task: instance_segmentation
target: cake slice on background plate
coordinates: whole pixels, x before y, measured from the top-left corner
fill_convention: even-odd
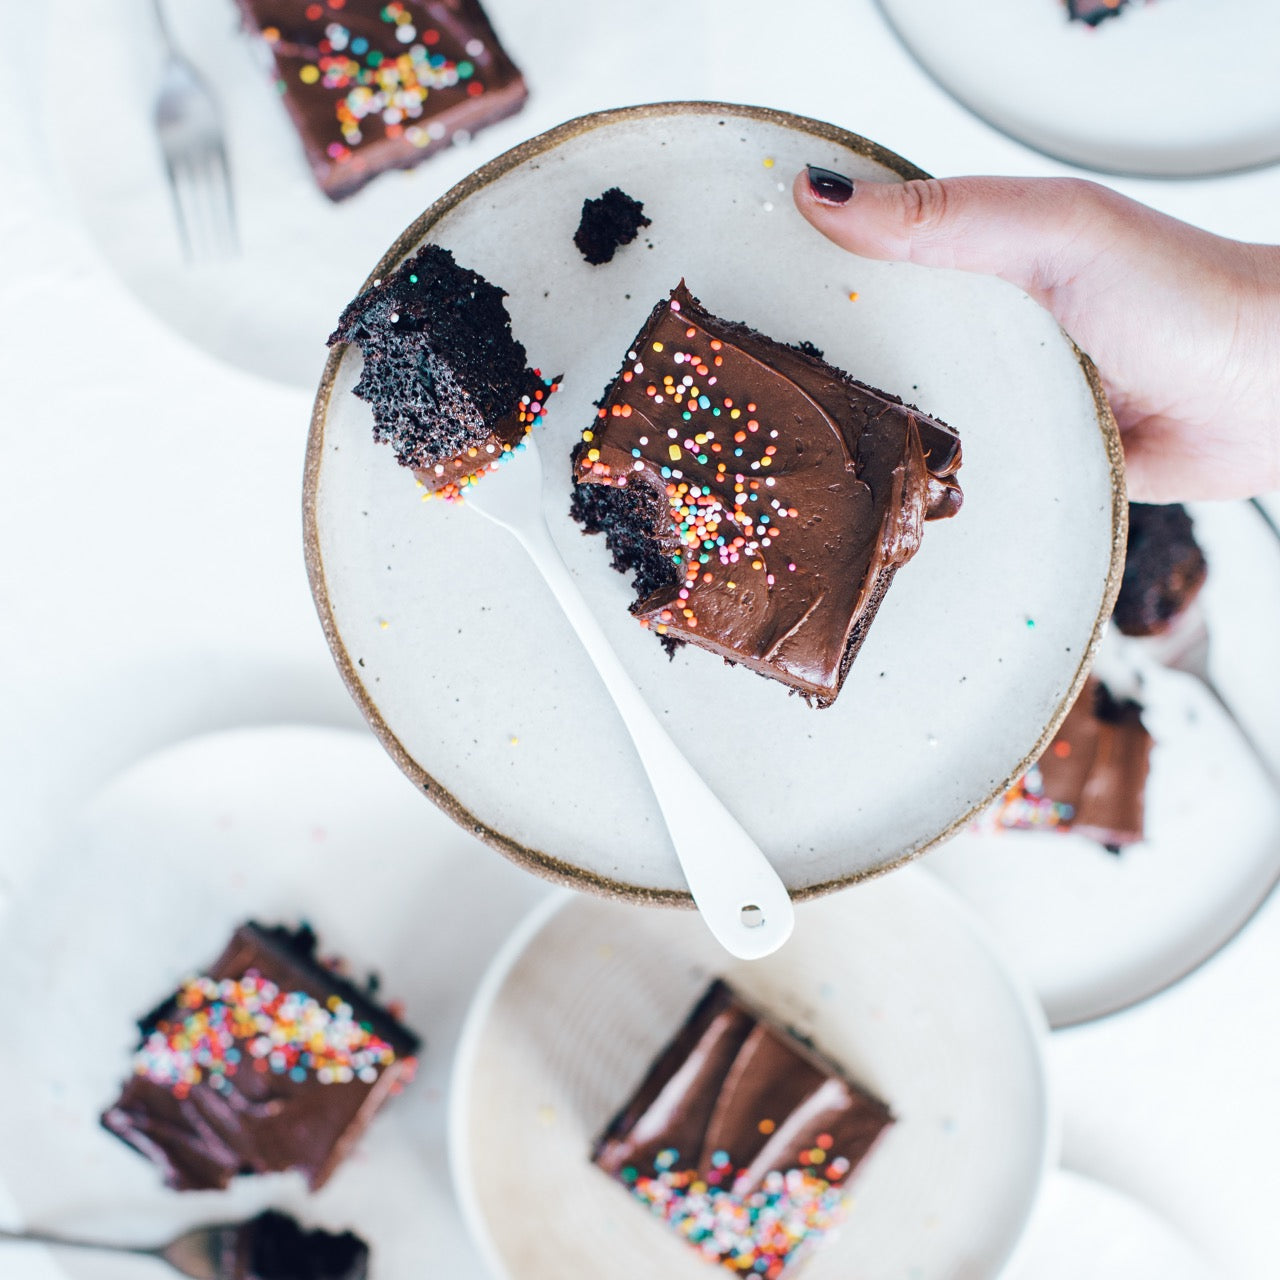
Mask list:
[[[886,1106],[850,1081],[811,1046],[742,1000],[725,982],[716,979],[596,1143],[593,1160],[708,1261],[720,1263],[734,1273],[776,1280],[840,1224],[848,1208],[847,1182],[895,1120]]]

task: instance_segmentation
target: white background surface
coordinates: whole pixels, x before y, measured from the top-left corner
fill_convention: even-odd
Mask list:
[[[58,198],[41,158],[39,96],[28,66],[45,7],[2,0],[14,72],[0,86],[0,389],[0,923],[78,801],[148,749],[221,725],[280,720],[350,723],[352,714],[315,622],[302,565],[298,505],[309,395],[228,369],[176,338],[131,298]],[[1173,1221],[1227,1276],[1272,1280],[1280,1263],[1280,1232],[1274,1202],[1276,1148],[1280,1135],[1280,902],[1273,901],[1234,944],[1176,990],[1123,1016],[1054,1037],[1049,1060],[1066,1113],[1064,1160],[1069,1166],[1117,1186]],[[695,5],[698,22],[671,28],[673,41],[711,32],[704,64],[688,71],[684,95],[759,102],[826,118],[878,140],[933,172],[1061,172],[1058,167],[990,132],[951,102],[906,59],[866,0],[792,6],[780,22],[776,4],[739,0]],[[1114,185],[1178,216],[1243,239],[1277,239],[1280,169],[1187,184],[1125,181]],[[646,66],[620,58],[603,39],[614,72],[577,80],[568,65],[551,75],[530,131],[575,113],[653,97]],[[58,1274],[37,1258],[14,1255],[3,1265],[6,1278]],[[111,103],[86,124],[111,139]],[[80,50],[67,74],[90,74],[91,52]],[[496,22],[528,0],[492,0]],[[475,145],[476,164],[490,155],[483,133]],[[571,50],[576,65],[592,52],[580,43]],[[18,1034],[8,1010],[0,1035]]]

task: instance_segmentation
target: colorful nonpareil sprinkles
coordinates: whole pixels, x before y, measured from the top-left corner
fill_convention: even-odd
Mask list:
[[[433,466],[429,470],[435,477],[444,478],[451,472],[459,473],[457,477],[428,489],[422,495],[423,501],[438,497],[450,502],[462,501],[468,488],[472,487],[486,474],[495,470],[510,457],[523,451],[525,441],[530,431],[541,423],[549,398],[559,387],[559,379],[550,380],[543,378],[540,370],[533,370],[534,374],[542,382],[531,393],[522,396],[517,411],[517,422],[525,429],[522,438],[514,443],[490,444],[469,447],[464,455]]]
[[[1033,765],[987,812],[974,821],[975,828],[984,831],[1005,829],[1028,830],[1067,829],[1071,824],[1075,811],[1072,805],[1053,800],[1044,794],[1043,775],[1038,765]],[[1059,742],[1052,749],[1060,748],[1068,744]]]
[[[622,1182],[656,1215],[671,1225],[702,1257],[743,1275],[776,1280],[804,1248],[839,1224],[846,1212],[850,1200],[844,1188],[836,1184],[849,1170],[849,1161],[839,1156],[828,1165],[830,1179],[805,1167],[769,1172],[755,1190],[734,1191],[734,1172],[727,1152],[714,1153],[709,1173],[677,1167],[679,1156],[673,1149],[658,1153],[653,1176],[644,1176],[631,1166],[622,1170]],[[826,1160],[826,1150],[814,1149],[820,1160]]]
[[[622,390],[598,413],[597,430],[606,430],[610,418],[630,418],[635,411],[628,397],[651,401],[644,411],[653,420],[658,406],[668,406],[661,416],[680,423],[666,428],[664,441],[642,436],[631,451],[633,471],[645,471],[655,457],[681,547],[672,554],[683,576],[678,605],[681,626],[696,630],[699,622],[691,601],[692,590],[701,582],[711,585],[713,565],[728,573],[723,587],[737,592],[750,575],[760,575],[766,589],[775,585],[764,554],[772,545],[780,524],[801,514],[774,494],[773,466],[778,452],[779,430],[770,423],[750,396],[730,395],[719,384],[725,343],[690,324],[679,342],[653,340],[645,351],[630,350],[621,378]],[[595,446],[596,430],[583,431],[585,468],[623,488],[627,474],[616,475]],[[677,618],[673,609],[662,610],[654,630],[663,635]],[[673,298],[669,309],[678,314],[681,304]]]
[[[441,52],[442,31],[431,23],[424,7],[392,2],[381,7],[379,37],[371,39],[354,20],[343,22],[346,0],[327,0],[307,5],[303,17],[319,29],[303,36],[275,25],[261,26],[261,35],[276,54],[285,76],[295,76],[301,85],[326,90],[333,96],[336,129],[325,153],[334,163],[343,163],[365,140],[369,124],[379,124],[378,136],[403,139],[422,149],[443,139],[447,130],[442,123],[423,119],[434,112],[427,104],[431,94],[451,90],[476,98],[486,92],[476,64],[487,53],[484,41],[470,38],[458,58]]]
[[[392,1046],[375,1034],[367,1023],[356,1022],[352,1007],[335,994],[322,1003],[305,992],[288,992],[251,970],[238,979],[193,978],[184,984],[174,999],[180,1014],[159,1021],[134,1056],[134,1073],[167,1088],[180,1098],[203,1081],[220,1090],[230,1090],[229,1079],[243,1069],[286,1076],[298,1083],[312,1079],[322,1084],[371,1083],[397,1058]]]

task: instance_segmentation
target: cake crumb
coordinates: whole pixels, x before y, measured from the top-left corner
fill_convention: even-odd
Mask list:
[[[597,198],[584,200],[579,225],[573,237],[574,243],[590,265],[602,265],[611,261],[619,248],[635,240],[641,227],[651,226],[651,220],[643,215],[643,204],[616,187],[612,187]]]

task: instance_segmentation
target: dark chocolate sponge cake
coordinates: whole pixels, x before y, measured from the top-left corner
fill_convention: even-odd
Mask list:
[[[706,311],[682,284],[652,312],[599,405],[599,417],[575,451],[574,515],[588,531],[604,531],[618,569],[636,573],[635,616],[666,639],[690,642],[780,681],[821,706],[832,703],[898,568],[916,554],[926,520],[951,516],[960,508],[960,441],[955,431],[888,394],[857,382],[810,351],[785,345]]]
[[[788,1031],[743,1002],[724,982],[716,979],[597,1142],[593,1162],[620,1183],[704,1257],[734,1272],[774,1280],[806,1254],[844,1214],[847,1182],[893,1121],[889,1108],[847,1080],[837,1068]]]
[[[634,241],[641,227],[649,226],[651,220],[643,215],[643,204],[626,194],[618,187],[607,189],[599,198],[584,200],[579,225],[574,236],[574,243],[590,265],[601,265],[611,261],[618,248]]]
[[[480,4],[473,0],[237,0],[245,27],[263,40],[272,60],[277,87],[302,142],[309,163],[323,192],[334,200],[347,197],[386,169],[411,167],[438,150],[516,112],[528,96],[521,75],[502,48]]]
[[[236,1175],[299,1169],[314,1190],[322,1186],[386,1100],[413,1076],[420,1040],[370,997],[315,958],[315,936],[307,929],[266,928],[252,922],[238,929],[225,950],[206,973],[191,979],[138,1025],[142,1037],[133,1061],[133,1074],[102,1118],[103,1125],[160,1167],[169,1186],[179,1190],[221,1189]]]
[[[367,1280],[369,1265],[369,1249],[366,1243],[351,1232],[331,1233],[321,1230],[305,1230],[291,1216],[269,1209],[252,1220],[220,1229],[213,1246],[219,1280]]]
[[[353,392],[373,406],[375,439],[391,445],[400,464],[409,468],[428,489],[450,498],[517,447],[542,413],[545,399],[556,386],[526,365],[525,347],[513,337],[502,290],[456,262],[450,250],[427,244],[384,279],[378,280],[346,307],[328,343],[355,343],[363,353],[364,367]]]
[[[1121,586],[1113,617],[1122,633],[1132,636],[1152,635],[1168,630],[1198,595],[1207,577],[1207,562],[1194,537],[1191,518],[1183,506],[1130,503],[1126,557]]]
[[[1037,763],[1013,786],[978,825],[1008,829],[1072,831],[1096,841],[1114,852],[1145,838],[1145,794],[1152,740],[1141,719],[1142,707],[1131,699],[1115,698],[1102,682],[1091,676],[1054,738]]]

